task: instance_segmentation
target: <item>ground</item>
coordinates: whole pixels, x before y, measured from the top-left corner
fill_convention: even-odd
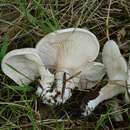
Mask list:
[[[0,60],[2,60],[3,56],[9,51],[17,48],[34,47],[40,39],[50,32],[60,29],[68,28],[73,27],[78,27],[88,29],[96,35],[100,42],[101,50],[108,38],[115,40],[117,42],[124,57],[128,60],[129,49],[130,45],[130,0],[62,0],[0,0]],[[129,105],[122,103],[122,95],[120,95],[115,99],[103,103],[96,108],[96,109],[89,117],[85,118],[80,115],[81,111],[81,107],[84,103],[98,95],[98,90],[102,87],[104,83],[103,81],[99,84],[92,90],[88,91],[83,91],[75,90],[71,99],[65,104],[61,106],[53,107],[43,104],[41,100],[35,94],[35,89],[34,84],[30,85],[27,87],[22,88],[18,86],[11,80],[0,71],[0,130],[67,130],[106,130],[108,129],[113,130],[117,129],[124,130],[130,129],[130,120]],[[123,113],[124,121],[118,122],[114,121],[113,116],[116,112],[119,114]],[[114,111],[110,105],[115,101],[119,100],[120,107],[118,111]]]

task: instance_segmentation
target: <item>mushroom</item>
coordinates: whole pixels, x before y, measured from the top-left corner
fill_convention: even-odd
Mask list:
[[[106,86],[105,86],[100,90],[99,94],[96,98],[89,101],[85,107],[83,115],[87,116],[87,115],[91,114],[91,113],[96,107],[97,106],[102,102],[111,98],[118,95],[118,94],[125,93],[127,96],[127,89],[126,89],[128,84],[130,84],[130,76],[128,76],[128,72],[130,72],[127,67],[127,64],[124,58],[121,54],[119,48],[113,40],[108,40],[104,46],[102,54],[104,66],[105,66],[109,80]],[[130,94],[130,89],[128,89],[128,90]]]
[[[103,77],[105,73],[104,67],[103,63],[93,62],[98,55],[99,51],[99,43],[95,35],[89,31],[84,29],[76,28],[65,29],[56,31],[49,34],[42,38],[37,44],[35,49],[31,48],[20,49],[14,50],[6,54],[2,62],[2,71],[19,85],[28,84],[35,80],[35,78],[40,76],[39,82],[36,93],[37,95],[42,97],[43,103],[50,104],[50,105],[63,103],[70,98],[72,94],[72,90],[76,87],[81,88],[82,85],[78,83],[84,76],[87,80],[89,89],[94,86],[98,80],[99,80]]]
[[[22,49],[18,49],[11,51],[5,55],[2,61],[2,62],[1,66],[4,73],[9,77],[17,84],[21,86],[30,84],[32,82],[39,77],[40,77],[39,84],[40,84],[45,87],[43,88],[47,91],[50,87],[51,89],[52,84],[54,80],[54,75],[50,73],[48,69],[45,69],[45,67],[39,55],[38,54],[37,50],[33,48],[26,48]]]

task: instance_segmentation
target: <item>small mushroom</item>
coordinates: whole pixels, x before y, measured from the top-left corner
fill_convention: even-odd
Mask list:
[[[98,55],[99,51],[99,43],[95,35],[89,31],[84,29],[74,28],[65,29],[56,31],[49,34],[42,38],[37,44],[35,49],[31,48],[20,49],[14,50],[6,54],[2,62],[2,68],[3,72],[18,84],[20,85],[24,84],[28,84],[35,80],[35,78],[40,76],[39,82],[36,93],[37,95],[42,97],[43,103],[50,104],[58,104],[63,103],[70,98],[72,94],[72,90],[76,87],[82,88],[80,87],[83,85],[79,85],[79,81],[84,77],[88,80],[87,83],[88,89],[94,86],[98,80],[99,80],[103,77],[105,73],[103,64],[97,62],[93,62]],[[52,68],[55,72],[51,72]]]
[[[130,70],[127,71],[127,64],[124,58],[121,54],[119,48],[113,40],[109,40],[104,46],[102,54],[103,60],[103,62],[105,66],[109,80],[107,85],[103,87],[100,91],[98,96],[94,99],[89,101],[85,107],[85,111],[84,111],[83,115],[86,115],[84,116],[91,114],[91,113],[99,104],[105,100],[107,100],[122,93],[126,93],[126,88],[127,86],[126,81],[129,85],[129,77],[127,72],[130,72]],[[130,91],[129,89],[128,91]]]
[[[47,35],[42,39],[40,41],[37,45],[36,48],[38,50],[39,54],[43,60],[43,63],[48,67],[52,67],[56,72],[55,76],[56,84],[55,88],[53,89],[52,94],[53,95],[51,101],[55,99],[55,104],[58,104],[63,103],[68,99],[70,98],[72,94],[72,90],[76,87],[82,87],[78,85],[80,78],[80,77],[84,77],[89,80],[88,82],[88,86],[90,89],[90,83],[92,88],[95,85],[96,81],[100,80],[104,75],[105,73],[103,64],[95,62],[93,62],[96,58],[98,56],[99,50],[99,43],[97,39],[94,34],[89,31],[84,29],[75,28],[71,28],[69,29],[59,30],[55,32],[51,33]],[[41,94],[39,93],[41,96],[43,91],[41,89]]]

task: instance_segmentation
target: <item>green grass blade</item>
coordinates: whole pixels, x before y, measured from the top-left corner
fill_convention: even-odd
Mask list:
[[[24,93],[32,91],[34,88],[30,86],[26,85],[22,86],[12,86],[11,84],[10,88],[16,91],[19,91]]]
[[[4,33],[2,40],[2,44],[0,48],[0,62],[6,53],[9,43],[9,38],[8,33]]]

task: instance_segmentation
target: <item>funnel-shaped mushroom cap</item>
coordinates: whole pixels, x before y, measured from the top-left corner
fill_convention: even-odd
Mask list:
[[[39,56],[37,53],[36,49],[28,48],[24,48],[26,49],[20,49],[14,50],[6,54],[2,61],[2,68],[3,72],[18,84],[20,85],[24,84],[28,84],[33,81],[35,80],[35,78],[40,76],[44,74],[45,74],[45,69]]]
[[[56,66],[57,64],[58,69],[61,68],[76,68],[80,66],[84,63],[93,61],[97,56],[99,51],[99,43],[97,39],[94,34],[89,31],[84,29],[74,28],[69,28],[71,29],[66,29],[57,31],[49,34],[44,37],[37,45],[36,48],[39,52],[40,56],[42,57],[43,63],[48,66]]]
[[[125,60],[121,54],[119,49],[115,42],[113,40],[109,40],[109,42],[108,40],[104,47],[102,55],[103,57],[103,61],[105,66],[107,70],[108,76],[110,80],[127,80],[127,65]]]

